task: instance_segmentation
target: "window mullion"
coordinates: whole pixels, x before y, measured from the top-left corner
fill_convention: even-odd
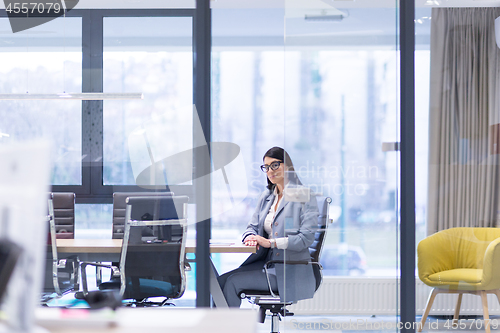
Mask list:
[[[85,181],[90,185],[90,196],[102,194],[104,187],[102,186],[103,172],[103,101],[84,101],[83,107],[85,123],[83,128],[85,141],[89,155],[85,156],[89,159],[83,165],[88,165],[87,172],[89,179]],[[88,58],[86,72],[83,79],[84,92],[103,92],[103,16],[100,11],[90,10],[88,25],[89,36],[86,40],[88,46],[87,51],[89,52],[83,56]]]

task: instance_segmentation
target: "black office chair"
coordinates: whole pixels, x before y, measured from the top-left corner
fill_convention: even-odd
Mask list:
[[[46,305],[53,298],[60,297],[72,291],[79,289],[79,260],[77,256],[68,256],[63,258],[58,254],[56,240],[58,238],[74,238],[74,207],[75,193],[49,193],[48,204],[48,217],[49,229],[47,247],[44,282],[44,286],[42,294],[42,304]]]
[[[269,310],[272,316],[271,329],[271,333],[279,333],[279,322],[283,316],[292,316],[293,314],[286,309],[287,306],[293,304],[293,302],[281,302],[278,294],[273,292],[270,287],[269,291],[265,291],[245,290],[240,293],[240,297],[249,299],[253,303],[259,306],[259,322],[264,323],[267,310]],[[316,282],[315,290],[317,291],[322,282],[322,267],[319,262],[324,242],[329,221],[328,214],[329,206],[333,200],[329,197],[317,197],[319,212],[317,229],[315,233],[315,239],[309,250],[311,257],[311,263]],[[267,269],[272,264],[279,263],[283,264],[285,262],[278,260],[270,260],[265,265],[267,275]],[[291,261],[287,261],[285,265],[304,264],[309,262]]]
[[[175,194],[172,192],[114,192],[113,195],[112,227],[112,239],[123,239],[125,223],[126,201],[128,197],[161,196],[159,197],[167,196],[171,196]],[[100,266],[96,266],[96,285],[100,285],[102,282],[102,274]],[[112,265],[115,266],[119,266],[119,262],[113,262]]]
[[[173,192],[114,192],[113,195],[113,201],[112,224],[112,239],[123,239],[125,222],[126,209],[127,205],[126,200],[129,197],[142,197],[146,196],[150,197],[159,196],[174,196]]]
[[[187,225],[187,210],[188,196],[152,196],[150,197],[128,197],[127,202],[124,235],[119,267],[98,263],[82,262],[82,270],[83,298],[88,294],[87,280],[85,272],[86,266],[91,265],[108,268],[112,270],[111,280],[100,284],[98,290],[119,290],[123,300],[132,299],[125,305],[142,306],[164,306],[170,299],[182,297],[186,286],[186,279],[184,266]],[[147,302],[149,297],[166,297],[163,302]]]

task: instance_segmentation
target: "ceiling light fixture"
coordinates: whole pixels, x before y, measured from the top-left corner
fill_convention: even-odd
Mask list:
[[[39,94],[25,93],[23,94],[0,94],[0,100],[116,100],[139,99],[143,99],[143,93],[67,93],[45,94]]]
[[[333,21],[338,22],[343,20],[343,19],[348,16],[346,15],[338,14],[340,15],[305,15],[305,20],[308,21],[321,21],[319,22]]]
[[[438,6],[441,4],[436,0],[427,0],[424,5],[429,6]]]
[[[497,46],[500,48],[500,17],[497,17],[495,21],[495,33]]]

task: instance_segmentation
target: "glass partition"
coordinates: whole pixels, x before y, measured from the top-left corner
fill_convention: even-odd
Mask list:
[[[82,80],[82,37],[81,18],[75,17],[51,21],[41,26],[14,34],[10,33],[2,37],[3,42],[0,47],[1,74],[0,78],[1,94],[40,94],[81,92]],[[45,138],[51,142],[53,158],[52,185],[82,185],[82,177],[81,159],[82,153],[82,140],[81,101],[66,101],[17,99],[19,100],[0,100],[0,144]],[[8,17],[1,17],[0,22],[1,30],[6,32],[11,30]]]
[[[346,0],[212,1],[211,115],[211,128],[202,128],[193,107],[195,77],[193,31],[195,1],[130,2],[97,8],[84,0],[66,16],[13,35],[4,10],[0,22],[4,34],[0,48],[1,94],[43,94],[91,91],[144,93],[143,101],[0,100],[0,144],[39,138],[52,140],[54,165],[52,181],[55,190],[77,192],[76,237],[111,237],[113,191],[166,189],[169,184],[194,198],[194,179],[205,177],[193,169],[192,149],[200,132],[211,131],[213,169],[211,195],[212,238],[238,244],[267,194],[271,205],[278,196],[274,213],[277,219],[281,211],[288,213],[264,234],[275,260],[300,261],[320,229],[312,221],[323,212],[324,197],[329,197],[328,226],[318,260],[324,277],[317,292],[312,264],[305,271],[289,265],[275,276],[282,298],[299,301],[288,308],[297,315],[282,321],[283,330],[345,329],[346,323],[356,322],[355,330],[397,330],[399,303],[399,191],[399,60],[398,1]],[[415,33],[416,240],[418,244],[416,275],[416,322],[421,321],[431,289],[449,273],[435,271],[429,258],[460,257],[460,265],[450,269],[466,269],[467,275],[458,275],[461,286],[488,280],[485,290],[498,290],[494,273],[484,275],[496,258],[489,248],[495,248],[499,221],[498,172],[499,121],[500,15],[498,1],[456,0],[416,0]],[[463,315],[483,315],[486,303],[492,316],[500,312],[496,299],[475,287],[474,295],[437,295],[423,329],[450,324],[443,316],[453,315],[457,306]],[[211,258],[220,273],[239,267],[249,254],[214,254]],[[442,243],[455,250],[426,249],[427,238],[444,234],[450,240],[464,240],[474,251],[463,251],[453,243]],[[195,297],[194,264],[185,298],[177,304],[192,306]],[[283,167],[283,190],[276,192],[267,179]],[[274,145],[285,149],[289,157],[264,156]],[[188,157],[172,164],[167,158],[188,151]],[[196,217],[194,204],[189,206],[191,221],[203,220],[206,216]],[[469,323],[486,325],[482,318]],[[241,307],[256,307],[244,300]],[[260,217],[272,212],[269,207]]]
[[[396,23],[396,7],[390,8],[365,7],[357,8],[295,2],[287,8],[285,58],[285,121],[284,126],[285,142],[291,154],[296,156],[296,169],[301,180],[315,192],[332,197],[332,217],[334,223],[328,232],[327,247],[333,248],[324,252],[328,256],[345,255],[359,258],[357,263],[339,260],[338,267],[332,267],[325,262],[326,275],[354,275],[394,277],[398,275],[396,246],[397,230],[398,157],[389,143],[398,141],[398,58],[397,45],[391,37],[397,36]],[[379,14],[377,20],[368,20],[375,13]],[[346,38],[354,34],[356,38]]]
[[[290,261],[300,261],[309,256],[309,246],[316,235],[318,220],[326,197],[330,197],[328,229],[319,261],[322,266],[323,283],[315,294],[316,281],[311,266],[303,270],[297,266],[275,267],[281,297],[300,301],[288,308],[297,316],[287,318],[281,324],[283,330],[330,329],[344,329],[350,320],[358,330],[374,329],[393,330],[397,328],[398,303],[399,161],[398,145],[399,137],[399,65],[397,16],[398,10],[396,0],[382,6],[373,2],[284,1],[285,7],[274,4],[213,4],[212,99],[212,128],[214,141],[230,141],[239,145],[245,162],[244,173],[249,190],[243,200],[231,209],[224,210],[230,203],[215,200],[217,193],[213,192],[212,238],[226,237],[238,242],[257,213],[262,220],[269,211],[260,211],[263,196],[270,195],[271,203],[277,197],[267,190],[270,162],[263,158],[272,146],[282,147],[290,155],[282,161],[288,169],[293,162],[294,172],[287,171],[282,206],[277,202],[274,225],[266,234],[277,242],[272,259]],[[239,267],[247,255],[212,255],[219,271],[226,272]],[[243,300],[241,307],[256,306]],[[268,170],[262,173],[260,166],[267,163]],[[281,238],[288,238],[288,245],[283,245]],[[270,325],[269,314],[264,325]]]
[[[236,180],[240,189],[234,193],[233,201],[224,195],[225,188],[212,188],[212,239],[229,239],[233,242],[241,243],[241,237],[253,215],[260,196],[267,184],[266,176],[260,169],[264,153],[273,146],[283,146],[283,89],[284,67],[283,58],[284,8],[280,5],[233,1],[212,4],[212,125],[212,141],[217,142],[231,142],[239,147],[242,162]],[[212,258],[219,272],[223,273],[236,268],[247,258],[249,254],[213,254]],[[243,301],[242,307],[250,306],[249,302]]]
[[[176,194],[189,193],[193,204],[192,163],[193,133],[201,131],[200,122],[194,119],[193,100],[194,69],[193,60],[193,21],[195,1],[173,1],[109,2],[104,5],[83,1],[64,15],[24,31],[12,33],[7,11],[3,9],[0,14],[0,24],[2,32],[0,94],[8,94],[0,99],[0,145],[19,141],[47,139],[52,142],[53,175],[51,180],[52,192],[76,192],[75,238],[86,239],[97,238],[108,239],[113,237],[115,210],[112,193],[126,191],[167,190],[167,185],[180,185]],[[101,100],[79,100],[65,94],[66,99],[55,100],[55,94],[88,93],[140,93],[144,96],[141,100],[120,99],[107,95]],[[168,157],[187,150],[190,155],[182,161],[164,161]],[[193,225],[197,221],[191,204],[188,210]],[[194,284],[190,283],[190,298],[194,299]],[[9,100],[12,94],[26,95]],[[190,237],[194,237],[194,225],[190,231]]]
[[[424,330],[439,329],[472,329],[488,331],[498,329],[499,323],[497,317],[499,311],[498,298],[490,291],[498,288],[499,282],[496,277],[488,278],[489,272],[496,267],[496,262],[488,259],[496,249],[497,240],[500,235],[498,231],[498,128],[500,109],[498,94],[500,47],[498,42],[500,35],[500,10],[497,2],[456,1],[425,1],[417,2],[415,23],[417,47],[416,54],[416,95],[417,149],[416,153],[417,213],[417,259],[416,310],[417,320],[422,322]],[[464,272],[476,275],[475,279],[464,278]],[[453,292],[443,293],[450,288]]]
[[[193,92],[193,84],[192,17],[104,17],[104,26],[103,75],[104,81],[104,91],[121,92],[138,92],[143,94],[143,100],[123,101],[105,101],[103,117],[104,136],[103,143],[103,185],[136,185],[137,186],[191,184],[191,177],[182,180],[172,166],[165,165],[160,179],[151,179],[151,173],[144,174],[144,171],[167,158],[193,147],[193,116],[192,112]],[[153,171],[154,176],[159,175]]]
[[[312,299],[303,300],[290,307],[291,312],[319,316],[306,319],[290,319],[290,328],[300,330],[312,325],[334,329],[345,329],[345,325],[354,322],[349,329],[362,330],[377,329],[383,331],[391,331],[397,328],[399,295],[398,277],[400,273],[398,252],[399,226],[399,155],[397,151],[399,138],[399,57],[398,46],[397,1],[387,2],[382,6],[379,2],[301,1],[286,1],[285,16],[284,74],[285,80],[283,121],[284,146],[291,157],[297,177],[314,198],[291,199],[284,204],[301,206],[302,211],[307,211],[308,205],[318,203],[320,215],[325,196],[332,198],[326,232],[316,228],[316,239],[321,240],[320,232],[326,234],[319,259],[324,280]],[[299,268],[286,264],[283,280],[290,285]],[[284,250],[285,259],[292,260],[297,256],[293,248]],[[302,282],[304,289],[309,285],[314,286],[315,278]],[[306,218],[301,216],[300,226],[304,227]],[[295,224],[288,237],[293,239]],[[291,293],[295,287],[284,288]]]

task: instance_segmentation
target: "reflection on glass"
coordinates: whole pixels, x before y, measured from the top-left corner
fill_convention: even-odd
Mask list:
[[[319,260],[323,268],[322,291],[315,294],[310,306],[321,313],[335,315],[348,312],[362,316],[385,309],[392,322],[397,314],[398,238],[398,153],[382,151],[382,142],[398,142],[398,67],[396,11],[396,1],[385,8],[378,8],[376,3],[358,5],[351,2],[303,1],[286,1],[285,62],[285,102],[284,117],[285,147],[294,156],[298,156],[296,167],[301,181],[315,193],[332,197],[331,219],[335,219],[329,224],[324,247]],[[371,321],[356,320],[355,330],[371,329]],[[308,305],[299,303],[291,307],[292,312]],[[288,267],[286,274],[293,275],[293,267]],[[383,289],[384,297],[376,297]],[[371,283],[376,277],[380,284]],[[383,331],[392,327],[378,327]],[[320,310],[319,303],[326,305]]]
[[[0,50],[0,94],[20,93],[48,93],[81,92],[82,77],[81,18],[61,18],[23,32],[3,36]],[[81,101],[23,101],[0,101],[0,144],[4,143],[44,138],[52,142],[52,151],[53,169],[51,183],[55,185],[79,185],[83,182],[81,173],[82,145]],[[10,26],[7,18],[1,18],[0,23],[0,31],[10,31]]]
[[[303,182],[315,192],[333,197],[332,218],[336,218],[329,229],[322,262],[326,267],[324,275],[340,275],[395,276],[397,272],[397,205],[398,167],[396,153],[384,153],[381,148],[383,141],[397,141],[397,114],[398,110],[397,89],[397,65],[395,8],[358,7],[351,4],[329,4],[325,2],[296,1],[287,3],[286,12],[285,81],[285,147],[299,157],[297,170]]]
[[[112,234],[112,218],[113,208],[112,204],[75,204],[75,238],[87,239],[102,238],[110,239]]]
[[[151,165],[166,157],[192,148],[193,108],[193,89],[192,18],[173,18],[169,17],[159,18],[104,18],[104,91],[123,92],[142,92],[145,99],[136,101],[104,101],[104,140],[103,144],[104,156],[104,185],[135,185],[137,175]]]
[[[287,140],[295,140],[289,149],[296,160],[296,170],[302,181],[314,191],[334,198],[332,211],[335,221],[329,238],[340,238],[339,226],[342,218],[336,214],[340,209],[342,195],[348,200],[345,217],[348,227],[346,234],[351,246],[360,247],[359,253],[369,253],[365,266],[372,268],[372,275],[395,274],[396,253],[392,250],[389,255],[374,242],[367,240],[365,236],[374,230],[382,231],[381,236],[395,244],[395,196],[397,183],[395,157],[392,152],[385,157],[380,148],[382,142],[395,137],[396,117],[380,118],[390,110],[395,113],[396,100],[392,98],[395,86],[396,58],[393,51],[342,51],[326,50],[317,52],[303,51],[290,51],[287,55],[287,75],[297,75],[300,83],[289,82],[288,87],[294,90],[294,99],[303,96],[303,112],[299,112],[299,105],[288,108],[292,113],[285,122]],[[240,86],[235,96],[226,95],[220,111],[221,122],[239,124],[247,115],[230,112],[231,101],[235,104],[250,92],[255,80],[267,81],[280,74],[279,61],[273,52],[256,53],[251,57],[233,55],[229,52],[221,52],[215,70],[221,71],[220,78],[221,94],[236,84]],[[248,161],[247,165],[256,167],[246,169],[251,191],[261,190],[260,180],[263,176],[258,167],[262,164],[261,158],[253,159],[251,154],[262,145],[260,137],[283,135],[283,125],[267,130],[265,126],[280,123],[279,115],[273,118],[274,108],[270,104],[263,109],[250,110],[253,119],[259,119],[264,127],[250,128],[243,132],[241,127],[224,126],[214,133],[214,137],[231,138],[245,147],[242,151]],[[247,217],[231,215],[250,211],[251,195],[247,199],[248,209],[229,212],[215,219],[214,224],[243,228]],[[245,60],[246,67],[259,66],[258,79],[249,76],[248,80],[236,79],[222,73],[231,73],[232,69],[242,65]],[[368,95],[372,96],[378,114],[372,115],[373,122],[366,119],[366,99]],[[344,153],[344,167],[341,166],[342,106],[344,110],[344,145],[350,147]],[[259,100],[271,102],[276,97],[272,90],[258,90]],[[272,66],[261,67],[263,63],[277,63],[276,69]],[[250,148],[247,142],[253,139],[256,147]],[[320,102],[313,99],[316,93],[321,96]],[[368,71],[374,74],[368,78]],[[362,128],[369,129],[365,134]],[[311,105],[308,98],[316,104]]]

